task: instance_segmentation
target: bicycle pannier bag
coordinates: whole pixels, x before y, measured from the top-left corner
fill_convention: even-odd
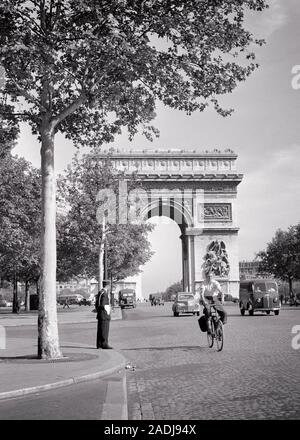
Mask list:
[[[204,315],[202,315],[198,320],[199,326],[202,332],[207,332],[207,326],[206,319]]]

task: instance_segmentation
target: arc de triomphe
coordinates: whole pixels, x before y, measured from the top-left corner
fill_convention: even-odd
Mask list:
[[[230,149],[223,151],[216,150],[201,152],[182,150],[148,150],[114,151],[110,159],[115,169],[122,171],[125,176],[134,173],[139,187],[138,191],[144,195],[140,200],[139,209],[144,219],[156,216],[167,216],[177,222],[181,230],[183,286],[184,290],[195,291],[203,280],[203,267],[211,267],[215,274],[217,280],[222,284],[224,292],[238,297],[239,274],[238,241],[238,230],[236,207],[237,187],[242,180],[243,175],[237,173],[236,168],[237,155]],[[99,159],[104,158],[106,154],[100,154]]]

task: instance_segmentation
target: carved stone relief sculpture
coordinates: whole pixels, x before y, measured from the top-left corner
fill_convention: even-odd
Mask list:
[[[227,253],[225,244],[223,241],[215,240],[210,243],[208,247],[207,252],[204,257],[203,270],[204,268],[205,273],[212,272],[215,276],[220,277],[227,277],[230,271],[230,267]]]

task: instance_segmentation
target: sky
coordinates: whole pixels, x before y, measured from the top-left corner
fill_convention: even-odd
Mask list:
[[[299,177],[300,163],[300,90],[292,87],[292,68],[300,64],[300,0],[269,0],[270,8],[261,13],[247,18],[247,26],[257,37],[266,39],[267,43],[264,47],[255,50],[260,67],[247,81],[239,85],[233,93],[221,99],[222,104],[226,107],[235,109],[234,115],[223,119],[213,109],[188,116],[178,111],[165,108],[162,104],[158,104],[156,118],[153,122],[160,131],[160,137],[151,143],[139,135],[130,143],[125,134],[117,138],[114,146],[121,149],[162,149],[179,148],[207,150],[232,148],[238,155],[237,167],[239,173],[244,174],[244,178],[238,189],[238,211],[240,260],[253,260],[257,252],[264,249],[278,228],[284,229],[300,221],[300,181]],[[181,244],[179,238],[180,232],[176,223],[165,225],[160,223],[149,237],[155,254],[151,261],[143,269],[143,289],[146,295],[152,291],[163,290],[172,283],[181,279]],[[38,167],[40,160],[38,143],[32,136],[29,128],[24,125],[15,153],[25,157]],[[56,141],[56,169],[59,174],[71,160],[75,150],[70,142],[59,135]]]

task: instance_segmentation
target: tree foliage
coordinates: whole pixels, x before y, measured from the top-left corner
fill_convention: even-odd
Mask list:
[[[177,294],[179,292],[183,290],[182,282],[177,281],[179,282],[174,283],[167,288],[164,294],[164,297],[165,301],[171,301],[173,296]]]
[[[61,176],[58,182],[59,192],[59,205],[66,207],[65,213],[60,215],[58,222],[58,279],[63,280],[76,276],[98,277],[99,265],[99,250],[103,240],[103,232],[102,225],[97,217],[97,193],[104,188],[109,188],[117,194],[119,181],[123,176],[113,171],[109,161],[103,164],[89,155],[80,159],[76,157],[64,176]],[[138,273],[140,266],[146,263],[152,255],[147,237],[147,233],[152,229],[151,225],[112,224],[106,223],[107,235],[106,256],[108,276],[116,281]]]
[[[6,70],[7,80],[5,91],[17,104],[27,103],[22,118],[30,122],[35,133],[41,133],[41,118],[45,113],[55,132],[60,130],[77,144],[110,142],[123,126],[128,127],[130,135],[135,135],[138,126],[142,123],[144,133],[150,136],[155,130],[148,124],[155,115],[155,103],[157,98],[166,105],[190,113],[196,110],[203,111],[210,103],[223,115],[229,114],[219,106],[217,96],[230,92],[257,67],[253,51],[254,45],[263,43],[244,28],[244,17],[246,9],[260,11],[265,8],[265,0],[139,0],[64,0],[3,0],[0,9],[0,61]]]
[[[40,194],[41,190],[40,173],[28,162],[22,158],[15,157],[8,154],[2,159],[0,167],[0,265],[1,277],[14,282],[15,276],[20,281],[35,282],[39,277],[39,252],[40,230]]]
[[[134,275],[140,272],[140,267],[144,265],[150,259],[153,254],[146,234],[152,230],[152,225],[148,224],[133,225],[129,224],[127,225],[114,225],[108,237],[107,252],[108,274],[112,276],[113,280],[118,281]]]
[[[296,279],[300,279],[300,223],[289,227],[288,230],[284,231],[280,229],[277,230],[274,237],[270,243],[268,243],[266,250],[262,251],[258,254],[261,260],[259,271],[270,273],[284,281],[289,281],[290,293],[292,295],[292,282]]]
[[[15,145],[19,134],[19,126],[17,117],[13,113],[14,111],[13,106],[7,104],[0,99],[0,160],[3,160],[5,156],[11,152]]]

